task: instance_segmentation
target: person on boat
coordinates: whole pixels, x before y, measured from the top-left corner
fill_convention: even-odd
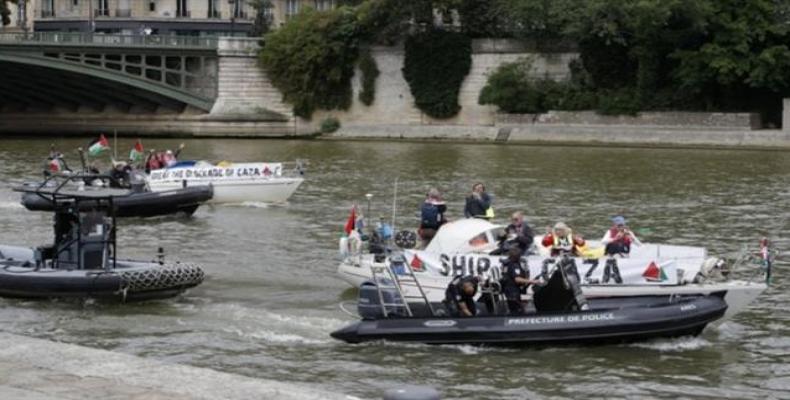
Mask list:
[[[508,253],[508,258],[502,264],[502,277],[500,280],[501,290],[506,299],[508,307],[509,314],[514,315],[518,315],[523,314],[524,310],[521,300],[522,293],[525,293],[528,285],[533,282],[529,280],[528,270],[522,263],[522,250],[518,247],[511,247]]]
[[[117,162],[113,161],[113,167],[109,174],[111,178],[110,185],[112,187],[118,188],[129,187],[130,175],[132,168],[128,163],[121,161]]]
[[[585,245],[585,241],[580,235],[574,235],[571,229],[563,222],[557,222],[551,231],[545,235],[542,241],[542,245],[550,250],[551,257],[555,257],[564,255],[579,256],[581,255],[580,248]]]
[[[474,298],[477,292],[479,280],[477,277],[461,276],[457,276],[449,284],[445,292],[445,304],[449,311],[450,315],[457,317],[471,317],[477,315],[477,309]]]
[[[55,150],[54,147],[51,147],[50,152],[44,164],[44,176],[47,177],[56,174],[64,172],[71,172],[71,170],[66,163],[62,153]]]
[[[492,198],[486,191],[485,186],[481,183],[477,183],[472,187],[472,192],[466,199],[464,211],[465,218],[479,218],[488,220],[493,218]]]
[[[512,214],[511,220],[511,224],[506,227],[503,234],[498,237],[499,242],[497,248],[490,253],[490,255],[507,255],[511,247],[518,247],[524,255],[529,253],[534,241],[534,234],[532,229],[525,221],[523,212],[519,211]]]
[[[145,165],[145,173],[149,173],[153,170],[160,169],[164,167],[160,161],[158,154],[154,149],[150,149],[144,163]]]
[[[606,232],[601,240],[601,244],[605,247],[605,255],[610,256],[618,255],[622,257],[627,257],[630,252],[632,245],[640,245],[639,239],[636,236],[627,226],[627,220],[622,216],[616,216],[612,218],[612,227],[608,230]]]
[[[421,207],[421,220],[419,230],[419,235],[426,246],[433,238],[440,227],[447,222],[444,214],[447,208],[445,203],[442,198],[440,192],[435,188],[431,188],[428,192],[426,198]]]

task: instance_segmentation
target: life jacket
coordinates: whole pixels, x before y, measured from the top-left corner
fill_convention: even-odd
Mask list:
[[[613,241],[614,242],[622,242],[623,244],[630,245],[632,239],[628,236],[624,236],[622,239],[614,241],[614,238],[618,235],[618,230],[614,227],[609,229],[609,236]]]
[[[57,173],[61,171],[61,163],[59,159],[56,158],[54,159],[49,160],[48,165],[48,170],[52,173]]]
[[[568,234],[564,238],[552,233],[553,241],[552,249],[552,253],[557,252],[573,253],[577,251],[577,247],[574,240],[572,231],[569,230]]]

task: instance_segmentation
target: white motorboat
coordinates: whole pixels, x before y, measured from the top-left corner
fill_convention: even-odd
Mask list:
[[[299,163],[292,171],[285,171],[285,163],[221,163],[216,165],[203,161],[187,161],[178,163],[170,167],[151,171],[148,178],[148,183],[152,191],[163,191],[192,186],[204,185],[212,185],[214,189],[214,195],[209,203],[243,203],[247,202],[280,203],[286,202],[303,181],[301,165]]]
[[[691,295],[724,292],[728,308],[725,319],[741,311],[766,289],[767,285],[763,281],[713,281],[711,277],[719,265],[716,259],[708,259],[705,248],[647,243],[633,248],[628,258],[576,258],[575,262],[583,280],[582,291],[588,298],[615,297]],[[388,255],[364,253],[350,249],[361,248],[341,239],[341,262],[337,271],[341,279],[356,287],[367,281],[373,281],[372,267],[386,267],[398,280],[405,300],[417,302],[441,302],[451,278],[458,275],[473,275],[484,276],[501,265],[500,256],[488,255],[497,245],[497,239],[503,227],[483,220],[470,219],[456,221],[443,226],[425,250],[400,249]],[[541,276],[544,266],[553,261],[549,255],[549,251],[538,244],[525,260],[531,277]],[[618,284],[612,279],[605,279],[606,262],[616,262],[621,279]],[[525,301],[532,296],[528,291]],[[597,253],[594,248],[589,253]]]

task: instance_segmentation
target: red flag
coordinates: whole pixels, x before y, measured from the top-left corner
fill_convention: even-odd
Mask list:
[[[347,235],[351,233],[354,229],[355,228],[356,216],[356,206],[353,206],[349,217],[345,225],[344,230],[346,234]]]
[[[415,270],[422,270],[423,268],[423,263],[416,254],[415,255],[410,264],[411,267]]]

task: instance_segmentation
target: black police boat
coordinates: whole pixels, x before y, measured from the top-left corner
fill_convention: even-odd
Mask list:
[[[115,200],[126,195],[124,190],[111,189],[95,190],[76,190],[60,187],[18,188],[14,190],[45,198],[54,206],[54,244],[32,248],[9,246],[0,246],[0,296],[31,298],[94,298],[127,301],[158,299],[172,297],[200,284],[204,278],[204,272],[200,267],[187,263],[166,263],[161,248],[157,259],[149,262],[117,259]]]
[[[648,296],[621,298],[587,299],[585,309],[581,311],[577,299],[558,267],[546,283],[535,291],[533,303],[526,307],[523,314],[507,316],[507,309],[495,287],[487,289],[490,296],[485,306],[479,303],[477,316],[471,317],[450,317],[443,303],[404,302],[397,284],[397,279],[377,279],[378,284],[369,281],[361,286],[357,306],[361,320],[331,333],[332,337],[350,343],[358,343],[379,340],[433,344],[484,344],[516,346],[570,344],[593,344],[627,342],[651,339],[698,335],[710,323],[722,317],[728,307],[721,294],[683,296]]]
[[[43,183],[28,184],[29,188],[56,188],[61,187],[82,188],[86,191],[102,190],[106,187],[119,188],[114,194],[115,217],[150,217],[174,214],[192,215],[200,205],[213,198],[213,186],[194,186],[155,192],[148,190],[144,176],[135,174],[129,183],[121,182],[109,175],[91,174],[82,174],[74,175],[54,175],[47,177]],[[22,194],[21,204],[27,209],[33,211],[54,211],[56,206],[50,197],[32,190]],[[84,199],[80,203],[81,210],[88,210],[94,207],[97,202]],[[69,200],[63,198],[61,202]]]

